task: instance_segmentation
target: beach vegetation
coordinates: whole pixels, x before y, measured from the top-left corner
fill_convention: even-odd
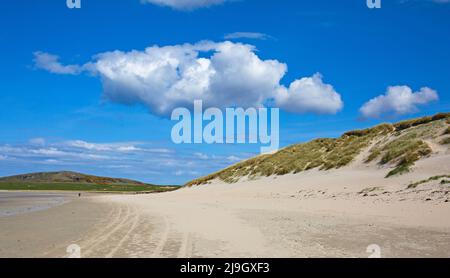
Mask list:
[[[440,113],[432,116],[404,121],[394,124],[385,123],[368,129],[354,130],[345,133],[338,138],[322,138],[313,140],[309,142],[289,146],[273,154],[258,156],[238,163],[220,171],[192,181],[185,185],[189,186],[207,184],[217,179],[227,183],[234,183],[244,178],[254,179],[267,176],[294,174],[314,169],[323,171],[342,168],[352,163],[358,155],[369,148],[368,152],[362,159],[365,163],[374,162],[380,165],[393,165],[394,168],[385,177],[390,177],[409,172],[416,161],[430,155],[433,151],[426,141],[434,138],[441,133],[446,121],[450,118],[450,113]]]

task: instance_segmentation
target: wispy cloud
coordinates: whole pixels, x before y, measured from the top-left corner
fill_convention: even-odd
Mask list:
[[[205,160],[209,159],[209,156],[206,154],[198,152],[196,152],[195,151],[194,156],[200,159]]]
[[[187,11],[202,8],[222,4],[230,0],[141,0],[141,3],[147,4],[146,3],[169,7],[178,10]]]
[[[252,39],[265,40],[273,38],[269,35],[263,33],[255,32],[235,32],[233,33],[225,34],[224,39],[228,40],[237,39]]]
[[[198,176],[199,174],[199,172],[195,171],[189,171],[177,170],[179,171],[175,171],[174,174],[176,176]]]
[[[231,162],[237,162],[242,160],[243,159],[236,156],[232,155],[233,156],[228,156],[226,159]]]
[[[57,55],[53,55],[48,53],[38,51],[33,53],[34,55],[34,62],[36,67],[42,69],[46,70],[52,73],[59,74],[68,74],[75,75],[80,73],[84,69],[78,65],[64,65],[59,61],[59,57]]]
[[[142,151],[144,150],[138,147],[133,143],[92,143],[80,140],[75,140],[73,141],[68,141],[64,143],[68,146],[74,148],[95,151],[105,151],[126,152],[138,151]]]
[[[37,137],[39,138],[33,138],[29,140],[29,143],[32,145],[45,145],[45,141],[46,142],[44,138],[43,138]]]
[[[0,147],[0,154],[5,155],[10,159],[17,158],[44,159],[49,159],[53,158],[69,162],[74,161],[94,161],[107,160],[113,158],[108,155],[92,153],[84,152],[79,152],[54,146],[38,147],[31,145],[20,145],[18,146],[4,145]]]

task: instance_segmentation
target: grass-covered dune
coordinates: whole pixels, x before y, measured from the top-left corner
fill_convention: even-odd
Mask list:
[[[32,190],[65,191],[99,192],[161,192],[174,190],[178,187],[172,186],[159,186],[126,179],[92,176],[94,175],[87,175],[74,172],[65,172],[46,172],[26,174],[0,178],[0,190]]]
[[[393,124],[388,123],[362,130],[348,131],[338,138],[330,138],[318,139],[305,143],[293,145],[285,148],[274,154],[261,155],[239,163],[213,174],[189,182],[187,186],[206,184],[216,179],[229,183],[234,183],[245,177],[251,179],[265,176],[282,175],[316,169],[324,170],[337,169],[349,165],[360,154],[364,151],[367,153],[362,163],[373,163],[392,167],[385,177],[389,177],[408,172],[415,162],[434,153],[430,143],[446,146],[450,140],[450,113],[440,113],[433,116],[429,116],[416,119],[408,120]]]

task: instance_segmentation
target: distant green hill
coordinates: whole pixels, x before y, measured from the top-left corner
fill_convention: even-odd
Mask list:
[[[189,182],[187,186],[206,184],[216,179],[229,183],[234,183],[243,178],[254,179],[259,177],[295,173],[317,168],[323,170],[337,169],[349,165],[360,154],[366,150],[367,154],[361,163],[375,163],[393,167],[386,177],[392,176],[408,172],[415,162],[433,153],[433,147],[438,146],[445,148],[450,145],[450,113],[441,113],[436,115],[404,121],[394,124],[382,124],[368,129],[351,131],[347,132],[338,138],[317,139],[309,142],[290,146],[283,149],[274,154],[261,155],[236,164],[225,169],[202,178]]]
[[[177,187],[158,186],[152,184],[148,184],[137,181],[127,179],[103,177],[96,176],[67,171],[62,171],[60,172],[43,172],[18,175],[0,178],[0,190],[57,190],[80,191],[122,192],[157,192],[177,189]]]

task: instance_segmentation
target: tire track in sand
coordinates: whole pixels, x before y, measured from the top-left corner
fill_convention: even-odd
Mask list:
[[[77,239],[72,241],[71,243],[79,244],[81,246],[89,245],[90,243],[89,239],[96,238],[100,236],[110,229],[115,225],[116,221],[118,221],[122,212],[122,208],[117,206],[111,206],[111,210],[105,218],[105,220],[100,223],[95,225],[101,228],[94,228],[92,233],[94,234],[89,236],[88,240],[85,235]],[[71,244],[68,242],[54,247],[50,250],[44,253],[43,257],[51,256],[51,254],[56,254],[52,257],[59,257],[61,254],[60,249],[65,251],[67,246]],[[109,223],[105,226],[103,222]],[[68,255],[64,253],[64,258]],[[114,214],[116,216],[113,218]]]
[[[190,233],[189,232],[185,232],[187,233],[184,233],[181,245],[179,250],[178,257],[179,258],[190,258],[192,255],[192,237]]]
[[[115,247],[104,257],[108,258],[112,258],[116,253],[122,246],[124,242],[128,239],[134,230],[135,230],[139,223],[140,217],[140,216],[137,210],[136,210],[134,218],[133,217],[131,226],[122,238],[121,238],[116,247]]]
[[[163,257],[162,252],[167,243],[169,236],[170,227],[168,219],[164,215],[163,219],[163,223],[164,227],[163,232],[161,238],[156,247],[152,255],[152,257],[159,258]]]
[[[83,257],[87,257],[88,256],[92,253],[96,251],[95,248],[101,244],[105,242],[110,238],[120,229],[127,226],[126,225],[126,224],[130,218],[131,210],[130,205],[127,205],[125,210],[121,208],[121,212],[115,219],[113,223],[114,224],[108,225],[112,229],[108,232],[96,237],[93,237],[89,239],[87,244],[83,244],[87,246],[86,250],[82,252]],[[124,215],[122,217],[123,211],[125,211]],[[105,228],[104,231],[108,231]]]

